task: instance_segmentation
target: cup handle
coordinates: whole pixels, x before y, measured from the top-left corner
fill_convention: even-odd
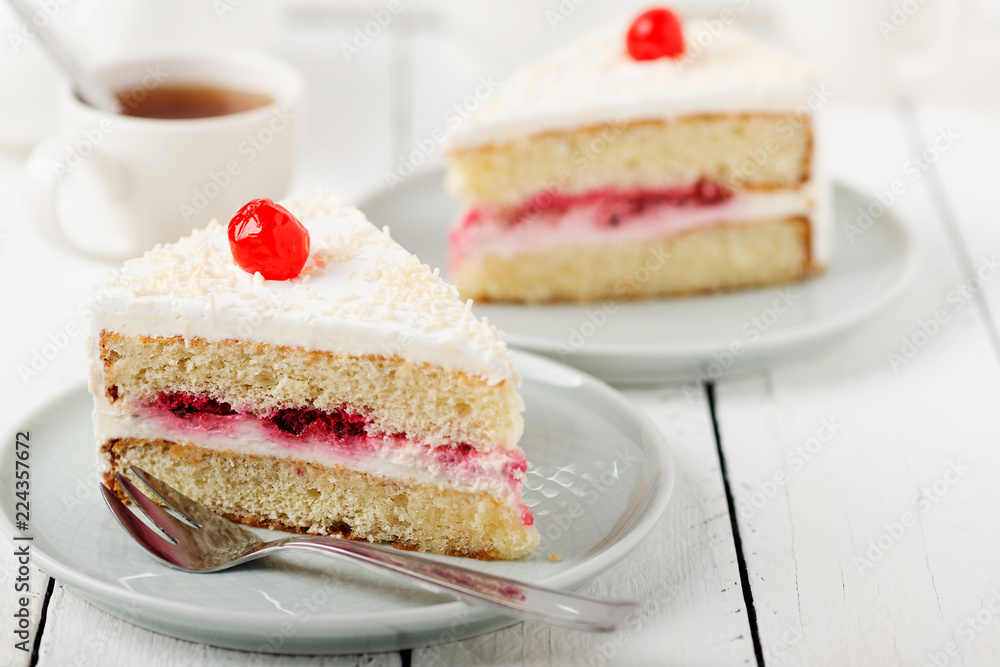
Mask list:
[[[117,263],[129,258],[132,254],[91,251],[79,247],[73,243],[65,233],[58,211],[58,194],[62,180],[67,176],[69,172],[57,168],[67,151],[66,141],[59,137],[49,137],[38,144],[29,155],[25,169],[25,189],[27,209],[30,217],[36,224],[43,238],[63,251],[102,261]],[[117,165],[107,164],[108,169],[102,169],[110,190],[121,194],[123,186]],[[95,151],[87,160],[107,158],[97,156]]]

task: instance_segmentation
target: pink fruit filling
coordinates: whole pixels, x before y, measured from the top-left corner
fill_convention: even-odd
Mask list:
[[[530,509],[526,504],[522,503],[520,506],[521,518],[522,524],[528,526],[534,525],[534,521],[533,514]]]
[[[457,484],[473,486],[484,480],[502,480],[512,498],[519,498],[527,463],[521,449],[510,451],[496,448],[486,453],[466,444],[433,446],[416,443],[404,435],[379,432],[370,419],[346,407],[331,412],[302,407],[273,409],[265,413],[257,413],[250,407],[237,407],[209,396],[180,392],[162,392],[143,405],[143,411],[169,432],[196,438],[200,435],[211,437],[230,434],[237,438],[249,428],[263,430],[269,441],[284,448],[320,447],[341,457],[353,460],[388,457],[401,448],[417,449],[416,459],[431,472]],[[521,512],[522,524],[531,525],[534,519],[525,507]]]
[[[315,440],[346,445],[348,449],[364,449],[368,435],[367,430],[368,420],[361,415],[341,409],[334,412],[326,412],[310,408],[279,408],[265,415],[259,415],[248,409],[236,410],[228,403],[208,396],[179,392],[168,393],[162,392],[146,407],[163,415],[171,415],[175,418],[174,425],[189,429],[202,429],[212,431],[219,431],[234,423],[250,420],[260,423],[275,439],[290,444],[297,440]]]
[[[513,207],[500,210],[485,206],[471,208],[460,222],[458,229],[475,227],[488,222],[510,226],[517,226],[527,222],[540,222],[553,221],[574,209],[593,209],[592,215],[596,226],[616,227],[646,216],[652,211],[717,206],[725,203],[733,197],[733,193],[722,184],[704,178],[690,184],[665,188],[603,188],[573,195],[547,190],[532,197]]]

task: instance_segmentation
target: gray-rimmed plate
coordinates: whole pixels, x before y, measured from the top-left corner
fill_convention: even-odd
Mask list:
[[[15,434],[8,434],[0,444],[0,525],[8,535],[30,535],[33,563],[102,609],[145,628],[184,639],[243,650],[284,653],[348,653],[395,650],[457,639],[508,626],[513,620],[372,572],[357,565],[304,553],[264,559],[220,574],[179,573],[152,560],[117,524],[98,493],[91,397],[82,386],[58,398],[21,424],[18,430],[30,432],[30,529],[24,532],[15,531]],[[567,589],[578,588],[628,554],[651,529],[667,504],[674,482],[673,462],[661,434],[628,400],[609,387],[573,369],[534,355],[515,353],[516,364],[524,379],[525,433],[521,443],[531,463],[523,495],[535,514],[542,541],[535,553],[515,562],[485,562],[462,559],[463,564],[515,578]],[[549,554],[558,554],[562,560],[550,561]]]
[[[682,298],[615,303],[613,312],[603,312],[601,305],[546,305],[476,304],[475,311],[503,331],[509,344],[565,362],[608,382],[647,383],[683,379],[714,379],[722,375],[754,369],[822,349],[851,328],[871,318],[902,292],[915,271],[916,249],[904,226],[888,211],[866,229],[858,227],[857,207],[867,208],[871,201],[853,190],[837,184],[834,194],[835,234],[832,260],[825,274],[788,286]],[[447,233],[460,207],[443,189],[444,171],[439,167],[410,177],[391,191],[385,189],[363,199],[358,205],[376,226],[389,225],[395,239],[424,262],[447,273]],[[843,229],[852,223],[861,234],[848,236]]]

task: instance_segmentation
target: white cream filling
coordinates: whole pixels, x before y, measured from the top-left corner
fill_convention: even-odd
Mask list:
[[[123,416],[105,403],[95,411],[95,433],[99,443],[118,438],[160,439],[190,444],[220,452],[227,451],[242,454],[274,457],[331,467],[341,467],[367,474],[445,489],[474,493],[486,493],[516,505],[520,497],[512,491],[503,467],[508,460],[501,450],[479,454],[476,463],[481,471],[474,475],[456,475],[429,454],[427,448],[419,444],[386,439],[381,446],[352,455],[320,441],[302,441],[288,447],[276,442],[258,422],[244,421],[228,425],[224,431],[199,430],[190,432],[166,426],[162,417],[147,415]],[[101,463],[103,472],[111,468],[106,460]]]
[[[597,223],[601,212],[601,203],[574,206],[564,213],[547,219],[544,213],[538,216],[539,220],[529,220],[514,226],[488,219],[476,227],[463,231],[458,241],[460,249],[457,260],[476,259],[489,255],[509,257],[528,252],[542,251],[574,245],[589,246],[647,241],[666,238],[700,228],[725,225],[737,225],[795,216],[809,216],[813,225],[828,225],[829,221],[815,210],[816,196],[810,184],[797,190],[781,190],[766,192],[742,191],[721,205],[678,207],[653,206],[642,214],[615,226]],[[812,249],[814,257],[824,257],[828,250],[822,240],[827,232],[817,229],[812,235]]]

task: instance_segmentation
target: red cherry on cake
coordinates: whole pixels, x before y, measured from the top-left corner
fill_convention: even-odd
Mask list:
[[[684,53],[684,41],[680,19],[672,12],[665,8],[653,8],[639,15],[632,23],[627,34],[627,49],[630,56],[637,61],[651,60],[664,57],[675,58]]]
[[[249,273],[260,272],[266,280],[289,280],[299,275],[309,256],[310,242],[308,231],[288,210],[268,199],[255,199],[241,208],[228,224],[228,237],[233,258],[240,267]]]

